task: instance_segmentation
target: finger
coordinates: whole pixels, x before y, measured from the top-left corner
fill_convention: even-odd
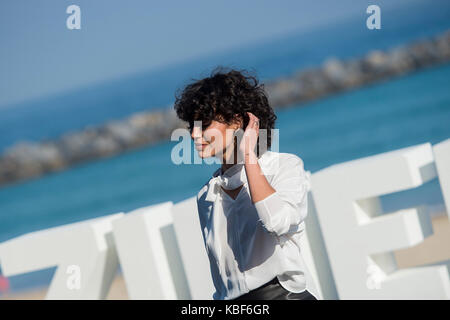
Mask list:
[[[250,116],[249,121],[247,126],[249,127],[253,127],[254,123],[254,119],[251,117]]]

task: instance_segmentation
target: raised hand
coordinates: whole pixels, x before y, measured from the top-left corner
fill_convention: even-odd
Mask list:
[[[256,153],[255,149],[259,133],[259,119],[253,114],[251,112],[247,112],[249,118],[249,122],[245,130],[241,141],[239,147],[239,151],[246,157]]]

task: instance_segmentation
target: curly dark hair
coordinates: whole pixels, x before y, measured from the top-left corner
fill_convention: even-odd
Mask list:
[[[219,66],[212,71],[210,76],[202,79],[192,79],[195,81],[187,85],[180,94],[180,88],[175,94],[175,99],[174,107],[178,117],[182,120],[188,122],[191,131],[195,121],[202,121],[203,130],[207,128],[213,120],[228,124],[231,124],[237,114],[243,119],[244,131],[247,126],[249,119],[247,112],[250,112],[259,118],[259,129],[267,129],[267,149],[271,147],[271,129],[274,128],[277,117],[269,104],[267,95],[264,89],[264,84],[259,84],[256,76],[252,75],[246,70],[239,70],[231,69]],[[259,139],[258,137],[257,152],[258,157],[266,151],[266,150],[259,150]]]

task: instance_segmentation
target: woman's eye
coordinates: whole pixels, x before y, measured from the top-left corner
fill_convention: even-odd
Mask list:
[[[202,131],[206,130],[209,126],[211,124],[206,124],[202,125]],[[187,125],[186,128],[190,131],[192,131],[194,127],[193,125]]]

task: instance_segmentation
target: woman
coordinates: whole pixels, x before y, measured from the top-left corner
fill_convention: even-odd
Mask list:
[[[307,214],[307,193],[309,189],[309,179],[303,167],[303,160],[294,154],[269,151],[276,116],[269,104],[263,85],[258,84],[258,80],[244,71],[219,69],[213,71],[211,76],[187,85],[181,93],[176,95],[175,109],[179,118],[187,122],[200,158],[216,157],[222,164],[197,194],[197,203],[201,227],[215,288],[214,299],[239,300],[247,299],[260,300],[272,299],[289,300],[316,300],[313,282],[301,255],[299,243],[304,232],[304,220]]]

